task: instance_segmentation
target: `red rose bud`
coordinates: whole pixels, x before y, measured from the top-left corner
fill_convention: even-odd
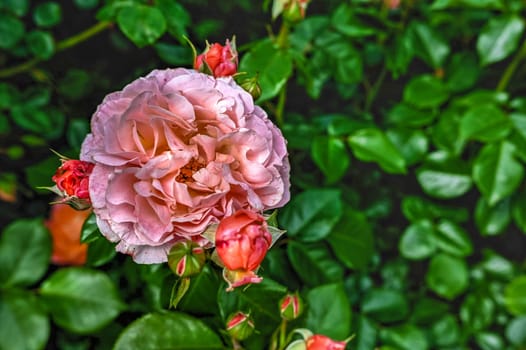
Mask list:
[[[194,69],[198,70],[198,71],[213,75],[215,77],[222,77],[234,75],[237,71],[238,63],[238,56],[235,45],[235,38],[231,41],[227,39],[224,46],[218,43],[215,43],[211,45],[208,43],[204,52],[196,57],[194,63]]]
[[[63,158],[61,158],[62,165],[57,170],[51,179],[57,184],[52,187],[43,187],[44,189],[48,189],[62,197],[62,199],[51,204],[61,203],[68,204],[78,210],[83,210],[91,207],[91,203],[89,195],[89,177],[95,164],[78,160],[70,160]]]
[[[253,322],[249,315],[241,312],[237,312],[229,317],[227,321],[226,329],[229,335],[233,338],[241,341],[247,339],[253,332],[255,327]]]
[[[316,334],[310,337],[306,340],[306,344],[307,350],[344,350],[346,346],[347,342],[345,341],[335,341],[328,337],[323,335]]]
[[[287,294],[285,297],[281,299],[280,304],[280,313],[282,318],[286,320],[293,320],[299,317],[303,310],[303,302],[299,296],[298,292],[291,294]]]
[[[189,277],[200,273],[206,261],[206,255],[203,247],[199,246],[197,243],[190,241],[183,241],[175,244],[170,250],[168,257],[168,264],[171,270],[179,277]]]
[[[249,210],[242,209],[238,211],[231,216],[224,218],[218,225],[215,238],[215,244],[217,253],[225,267],[224,276],[229,284],[229,290],[238,286],[249,283],[258,283],[262,279],[253,273],[257,269],[264,258],[272,242],[272,237],[268,230],[266,221],[262,216]]]

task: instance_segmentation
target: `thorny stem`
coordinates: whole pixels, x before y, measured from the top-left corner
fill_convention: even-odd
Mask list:
[[[59,52],[74,46],[88,39],[111,26],[113,24],[110,22],[102,21],[83,31],[77,34],[65,39],[61,41],[56,44],[56,52]],[[0,78],[6,78],[29,70],[43,60],[39,58],[32,58],[32,59],[17,65],[0,70]]]
[[[525,40],[517,54],[513,59],[504,72],[497,86],[496,91],[499,92],[505,91],[509,83],[515,72],[522,60],[526,58],[526,40]]]

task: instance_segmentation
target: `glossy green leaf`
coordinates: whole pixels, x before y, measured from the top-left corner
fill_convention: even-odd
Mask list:
[[[76,6],[77,6],[82,9],[90,9],[94,8],[98,5],[99,1],[100,0],[74,0]]]
[[[431,327],[431,334],[433,342],[436,346],[443,347],[454,345],[460,341],[461,333],[458,321],[453,315],[448,314],[434,322]]]
[[[32,132],[43,135],[46,139],[50,140],[55,139],[61,135],[65,124],[65,116],[61,111],[51,108],[41,108],[36,106],[26,105],[16,105],[10,112],[15,123],[23,129]]]
[[[428,350],[428,343],[425,334],[420,329],[413,325],[409,324],[403,324],[403,325],[392,327],[382,329],[380,335],[385,344],[393,345],[392,349],[403,350]]]
[[[403,320],[409,315],[409,304],[404,294],[398,291],[383,289],[371,289],[364,297],[361,303],[362,313],[382,323],[390,323]]]
[[[523,233],[526,233],[526,196],[524,191],[520,191],[518,196],[516,196],[512,203],[512,215],[514,222],[519,228]]]
[[[180,312],[164,312],[166,313],[147,314],[130,324],[119,337],[113,349],[116,350],[150,350],[167,349],[178,350],[194,349],[199,350],[223,349],[223,345],[218,335],[200,320]]]
[[[432,9],[436,10],[440,10],[450,8],[456,8],[469,7],[473,8],[494,9],[502,9],[504,5],[503,6],[502,0],[435,0],[432,5]]]
[[[331,19],[331,24],[340,32],[350,37],[363,37],[372,35],[376,32],[374,28],[365,24],[361,23],[360,19],[356,16],[353,10],[353,7],[347,4],[342,4],[335,10],[333,15]]]
[[[438,107],[449,99],[449,93],[446,87],[442,81],[431,75],[421,75],[411,80],[405,87],[403,95],[404,101],[419,108],[431,108]]]
[[[216,294],[211,292],[219,289],[220,281],[220,277],[212,268],[209,264],[206,264],[201,272],[196,276],[191,278],[190,287],[178,305],[178,309],[188,313],[204,315],[215,313],[218,308]]]
[[[382,130],[373,128],[369,128],[367,129],[362,129],[350,135],[347,139],[355,157],[363,161],[369,162],[367,161],[375,162],[388,173],[396,173],[394,174],[406,173],[406,165],[404,159],[398,150],[388,138]]]
[[[475,211],[475,221],[480,232],[484,235],[497,235],[505,231],[511,221],[510,200],[509,198],[502,200],[492,207],[490,207],[484,198],[480,198],[477,203]]]
[[[462,259],[441,253],[434,256],[431,260],[426,277],[426,282],[429,288],[442,297],[449,300],[453,299],[462,293],[468,286],[469,276],[466,262]]]
[[[399,249],[402,256],[409,259],[418,260],[426,258],[432,255],[436,251],[437,245],[434,232],[435,230],[431,221],[427,220],[420,220],[413,223],[405,229],[399,243]]]
[[[13,16],[4,13],[0,13],[0,49],[9,49],[16,45],[19,41],[23,38],[25,31],[24,23],[17,18]]]
[[[351,332],[351,317],[352,319],[351,308],[344,287],[341,283],[318,286],[310,290],[306,297],[306,301],[308,308],[305,322],[308,329],[317,334],[323,334],[337,340],[343,340],[347,338]]]
[[[446,151],[453,155],[458,156],[462,151],[465,145],[465,140],[460,137],[460,121],[462,116],[456,109],[447,109],[446,111],[442,112],[437,123],[431,129],[432,134],[431,135],[433,142],[439,149]]]
[[[417,163],[423,159],[427,152],[429,143],[426,134],[421,130],[399,129],[390,129],[385,132],[389,139],[401,153],[407,165],[411,165]]]
[[[41,59],[46,60],[52,57],[55,51],[55,45],[54,40],[52,36],[49,32],[36,30],[28,33],[26,37],[26,41],[29,48],[33,55]]]
[[[466,328],[476,332],[487,328],[493,323],[495,315],[495,302],[487,295],[476,293],[468,295],[462,304],[460,310],[460,318]]]
[[[509,118],[503,113],[501,109],[492,104],[483,104],[481,105],[475,105],[466,112],[462,118],[460,125],[460,133],[462,138],[467,139],[472,139],[484,142],[488,142],[497,141],[506,137],[511,130],[512,125]]]
[[[524,23],[523,19],[517,16],[503,16],[490,19],[486,26],[483,29],[477,41],[477,50],[480,57],[482,65],[486,65],[503,60],[515,51],[524,30]]]
[[[418,299],[412,307],[411,321],[417,324],[429,324],[434,322],[438,319],[445,316],[448,313],[449,305],[443,301],[427,297],[423,297]]]
[[[60,4],[53,1],[38,4],[34,10],[33,15],[33,19],[36,25],[40,27],[51,27],[56,25],[60,23],[62,19],[62,10]]]
[[[34,294],[24,291],[5,289],[0,292],[0,331],[0,349],[16,349],[35,350],[44,349],[48,341],[50,331],[50,327],[48,318]]]
[[[29,0],[3,0],[0,4],[0,8],[4,8],[19,17],[20,17],[24,16],[27,12],[29,8]]]
[[[318,136],[312,141],[311,150],[311,155],[314,161],[323,172],[328,183],[330,184],[339,180],[343,177],[349,166],[350,162],[344,142],[338,138],[323,136]]]
[[[98,267],[103,265],[111,261],[116,255],[115,243],[112,243],[104,237],[100,236],[98,238],[90,243],[88,247],[86,265],[93,267]]]
[[[327,238],[329,243],[338,259],[347,267],[353,269],[364,269],[370,261],[374,252],[374,239],[372,230],[365,216],[361,213],[353,210],[349,208],[345,208],[344,212],[340,220],[333,229],[331,233]]]
[[[476,83],[481,73],[481,70],[478,64],[476,56],[470,52],[462,52],[452,56],[451,61],[446,70],[446,83],[449,90],[453,92],[460,92],[472,88]]]
[[[292,200],[280,213],[279,221],[281,226],[287,230],[287,234],[291,237],[296,237],[302,241],[311,242],[320,240],[328,236],[334,226],[340,218],[342,211],[342,205],[339,191],[328,189],[312,189],[301,193],[295,196]]]
[[[262,93],[258,100],[260,102],[270,99],[276,96],[283,87],[292,73],[292,59],[288,53],[275,47],[271,41],[266,40],[261,42],[244,55],[240,63],[239,71],[245,71],[258,78]]]
[[[475,335],[475,339],[477,343],[481,350],[499,350],[504,349],[504,342],[501,336],[495,333],[491,332],[482,332]]]
[[[40,291],[41,296],[55,323],[72,332],[83,334],[95,331],[110,323],[124,308],[115,286],[105,273],[85,268],[64,268],[57,271],[42,283]]]
[[[471,255],[473,251],[473,244],[467,232],[459,225],[451,221],[443,219],[436,225],[435,236],[437,247],[444,252],[457,256],[462,257]]]
[[[167,27],[168,32],[172,35],[180,40],[183,40],[183,36],[187,34],[186,27],[190,25],[191,21],[190,15],[187,11],[179,2],[171,0],[155,0],[156,5],[158,9],[162,12],[166,19]]]
[[[423,60],[429,65],[435,68],[442,67],[450,52],[449,46],[446,40],[442,36],[439,31],[429,26],[427,23],[412,21],[408,29],[412,47],[415,54]]]
[[[515,315],[522,315],[526,314],[526,295],[524,292],[526,289],[526,275],[522,275],[512,280],[506,287],[504,294],[504,303],[507,308],[509,312]]]
[[[421,110],[415,107],[410,104],[402,102],[397,104],[388,112],[387,117],[387,122],[402,126],[413,127],[419,127],[428,125],[433,122],[437,115],[435,112],[428,110]]]
[[[433,197],[444,199],[458,197],[469,191],[472,185],[472,180],[469,173],[469,169],[465,163],[458,159],[454,158],[450,158],[444,154],[438,153],[432,155],[417,171],[417,179],[425,193]]]
[[[416,196],[407,196],[402,199],[402,211],[405,217],[410,221],[414,222],[423,219],[428,219],[433,220],[438,218],[442,218],[457,222],[464,222],[468,220],[469,214],[467,209],[462,207],[447,205],[441,205]]]
[[[522,346],[522,347],[526,346],[526,316],[522,316],[514,319],[507,325],[506,330],[506,336],[509,341],[514,345],[519,347]]]
[[[16,286],[29,286],[40,280],[47,270],[50,261],[51,253],[51,238],[41,219],[20,219],[13,222],[4,229],[0,237],[0,271],[0,285],[7,287]]]
[[[341,281],[343,277],[343,267],[337,263],[331,253],[329,248],[324,243],[308,244],[302,244],[292,241],[287,244],[287,251],[290,261],[296,272],[305,285],[314,286]]]
[[[524,176],[524,167],[514,158],[515,150],[515,146],[507,141],[501,141],[503,142],[487,144],[480,152],[473,165],[473,180],[488,202],[489,206],[493,206],[498,202],[514,192],[521,182]]]
[[[143,47],[155,43],[162,35],[166,30],[167,26],[165,17],[161,11],[157,8],[144,5],[133,5],[135,6],[124,7],[118,12],[117,19],[117,23],[122,31],[133,43],[139,47]]]
[[[356,350],[368,350],[373,348],[376,344],[377,330],[373,322],[365,317],[360,315],[357,321],[353,321],[353,324],[356,325],[356,338],[352,340]]]

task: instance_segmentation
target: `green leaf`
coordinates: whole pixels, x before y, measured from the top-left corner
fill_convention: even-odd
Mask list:
[[[512,203],[512,215],[515,223],[522,232],[526,234],[526,196],[523,190],[522,192],[521,190]]]
[[[440,34],[440,33],[426,23],[411,21],[408,31],[414,53],[429,65],[435,68],[441,68],[450,52],[450,49],[448,44]]]
[[[246,289],[238,288],[228,293],[225,288],[220,288],[217,298],[217,302],[220,309],[221,316],[225,322],[229,315],[239,311],[242,311],[251,315],[258,331],[262,334],[269,335],[274,331],[281,320],[278,306],[280,299],[284,296],[287,291],[285,287],[268,278],[265,277],[261,283],[251,285]]]
[[[82,227],[81,232],[80,242],[83,243],[89,243],[94,241],[101,237],[101,234],[98,228],[97,223],[96,217],[94,213],[91,213],[85,221]]]
[[[460,339],[461,333],[459,325],[457,319],[453,315],[447,314],[432,324],[431,329],[431,333],[434,344],[440,347],[444,347],[454,345],[458,343]]]
[[[505,348],[503,340],[501,336],[495,333],[491,332],[482,332],[475,335],[475,339],[477,344],[479,345],[481,350],[500,350]]]
[[[44,349],[48,341],[50,330],[49,322],[48,318],[34,294],[28,292],[10,289],[0,291],[0,330],[0,349],[16,349],[35,350]]]
[[[403,157],[382,130],[374,128],[368,128],[359,130],[348,137],[348,142],[352,150],[355,157],[363,161],[370,161],[375,162],[388,173],[402,174],[406,173],[406,165]]]
[[[525,316],[515,318],[507,325],[506,330],[506,336],[509,341],[514,345],[518,347],[526,345],[526,316]]]
[[[501,142],[488,144],[482,148],[473,165],[473,179],[491,207],[498,202],[513,193],[521,183],[524,175],[524,168],[515,158],[515,146],[506,140]]]
[[[481,60],[481,65],[486,65],[503,60],[516,50],[523,32],[524,32],[524,20],[517,16],[503,16],[501,17],[491,18],[483,29],[477,41],[477,50]]]
[[[116,350],[157,350],[161,349],[182,350],[193,349],[198,350],[219,349],[223,349],[223,345],[218,335],[213,331],[204,323],[198,319],[179,312],[166,312],[158,314],[147,314],[130,324],[119,337],[113,349]]]
[[[476,332],[487,328],[493,323],[495,314],[495,302],[487,295],[477,293],[475,294],[469,294],[460,307],[460,316],[465,328]]]
[[[62,133],[65,122],[65,116],[61,111],[51,108],[44,108],[28,105],[17,105],[12,108],[11,113],[14,122],[23,129],[38,134],[42,134],[46,139],[50,140],[58,138]]]
[[[448,219],[457,222],[464,222],[468,220],[469,216],[468,210],[466,208],[442,205],[426,200],[420,197],[412,196],[407,196],[402,199],[402,211],[405,217],[410,221],[414,222],[423,219],[427,219],[432,220],[440,218]]]
[[[58,90],[61,95],[75,101],[80,99],[87,95],[91,90],[93,86],[93,78],[87,71],[79,69],[69,69],[64,77],[60,81],[58,86]]]
[[[257,76],[262,92],[257,102],[260,103],[276,96],[283,87],[292,73],[293,66],[291,57],[287,52],[275,47],[273,43],[269,40],[264,40],[255,46],[248,52],[244,54],[240,64],[239,70],[248,72],[252,76]]]
[[[434,10],[439,10],[451,8],[458,8],[467,7],[471,8],[492,9],[502,9],[504,5],[503,6],[502,0],[435,0],[433,3],[431,8]]]
[[[460,122],[460,133],[462,138],[476,140],[484,142],[488,142],[497,141],[506,137],[511,130],[511,123],[509,118],[504,114],[500,108],[492,104],[483,104],[481,105],[475,105],[466,112]]]
[[[68,127],[66,131],[66,136],[68,143],[72,148],[76,150],[80,150],[83,141],[85,137],[90,131],[89,121],[85,119],[75,118],[77,119],[71,119],[69,123]]]
[[[466,263],[463,259],[457,258],[443,253],[433,256],[431,261],[429,267],[426,277],[426,282],[429,288],[434,291],[437,295],[444,297],[445,299],[452,300],[463,292],[468,287],[469,277],[468,271]]]
[[[504,294],[504,303],[509,312],[515,315],[526,315],[526,295],[524,292],[526,289],[526,274],[518,277],[513,280],[506,286]]]
[[[402,102],[395,105],[388,113],[387,118],[387,122],[402,126],[413,127],[420,127],[428,125],[432,123],[436,117],[436,113],[428,110],[424,111],[418,109],[407,103]]]
[[[413,325],[407,324],[402,324],[404,325],[393,327],[385,328],[381,331],[380,335],[386,345],[387,344],[391,345],[395,348],[392,349],[403,350],[428,350],[428,345],[427,340],[424,334],[420,329]]]
[[[45,31],[35,30],[27,34],[26,39],[27,44],[30,50],[34,56],[41,59],[46,60],[52,57],[55,51],[55,45],[53,37],[50,33]]]
[[[188,47],[184,47],[162,42],[157,42],[154,46],[158,56],[165,62],[171,65],[175,66],[179,66],[190,65],[193,59],[192,55],[192,51]]]
[[[436,250],[437,246],[434,233],[434,228],[432,222],[428,220],[419,220],[407,227],[404,232],[399,243],[399,249],[401,254],[406,258],[416,260],[424,259],[432,255]]]
[[[445,154],[440,153],[430,154],[429,158],[417,171],[417,179],[425,193],[433,197],[444,199],[458,197],[466,193],[472,187],[472,182],[468,167],[465,162],[455,158],[450,158]]]
[[[375,28],[365,24],[362,24],[357,16],[355,16],[353,7],[347,4],[341,4],[334,12],[331,19],[331,23],[338,31],[347,36],[352,37],[363,37],[367,36],[374,35],[376,32]]]
[[[403,95],[404,101],[417,107],[418,108],[434,108],[440,106],[449,99],[449,93],[446,87],[442,81],[435,77],[430,75],[421,75],[414,78],[406,85]]]
[[[5,228],[0,237],[0,271],[0,285],[8,287],[13,286],[29,286],[40,280],[47,270],[51,255],[51,238],[41,219],[20,219],[13,222]]]
[[[482,234],[487,236],[492,235],[497,235],[505,231],[511,221],[510,200],[509,198],[502,200],[492,207],[489,206],[485,199],[481,197],[477,202],[475,213],[475,220],[477,227]]]
[[[452,255],[463,257],[471,255],[473,251],[473,246],[470,238],[466,231],[454,222],[447,220],[441,220],[436,226],[435,235],[437,247],[441,250]]]
[[[351,269],[364,269],[372,258],[374,251],[374,240],[371,228],[367,221],[366,217],[362,213],[346,208],[340,220],[327,238],[335,254],[344,265]]]
[[[356,350],[369,350],[374,348],[376,344],[377,330],[373,322],[359,314],[357,322],[353,323],[357,325],[356,328],[356,338],[352,340],[354,346]]]
[[[421,130],[399,129],[390,129],[385,132],[389,139],[401,153],[404,158],[407,165],[411,165],[421,161],[428,151],[428,139],[425,133]]]
[[[20,17],[24,16],[27,12],[29,8],[29,0],[3,0],[0,4],[0,8],[4,8],[19,17]]]
[[[448,304],[443,301],[440,301],[436,299],[425,297],[418,299],[413,307],[412,306],[413,311],[411,315],[411,321],[418,324],[427,324],[432,323],[436,320],[442,317],[447,313],[449,308]]]
[[[403,293],[398,291],[385,289],[370,289],[361,302],[362,313],[382,323],[390,323],[404,320],[409,315],[409,305],[407,300]]]
[[[85,10],[90,9],[96,8],[100,0],[74,0],[76,6],[77,6],[80,8]]]
[[[166,20],[167,25],[167,29],[170,34],[177,38],[181,41],[185,35],[187,35],[186,27],[190,25],[191,21],[190,15],[182,5],[175,1],[171,0],[155,0],[156,5],[158,9],[162,12]]]
[[[33,13],[33,19],[36,25],[40,27],[51,27],[56,25],[61,22],[62,18],[62,11],[59,3],[55,2],[45,2],[37,5]]]
[[[114,285],[107,275],[102,272],[83,268],[64,268],[58,270],[42,283],[40,291],[42,300],[47,307],[54,321],[63,328],[75,333],[85,334],[98,330],[111,322],[124,308],[117,291]]]
[[[342,178],[349,167],[350,161],[345,147],[345,143],[339,138],[323,136],[318,136],[312,141],[311,148],[311,155],[314,161],[323,172],[328,183],[330,184],[336,182]]]
[[[335,284],[331,284],[319,286],[310,290],[307,295],[306,300],[308,306],[308,310],[305,322],[308,329],[317,334],[323,334],[335,340],[343,340],[349,336],[351,332],[351,317],[352,319],[351,308],[344,287],[340,282]]]
[[[305,242],[311,242],[318,241],[328,236],[334,226],[340,218],[342,211],[342,205],[340,197],[340,191],[329,189],[312,189],[301,193],[295,197],[284,209],[279,212],[279,221],[282,227],[286,229],[288,236],[298,239]]]
[[[13,47],[23,38],[25,31],[24,23],[15,17],[4,13],[0,13],[0,49],[9,49]]]
[[[155,43],[162,35],[166,30],[167,25],[164,15],[159,9],[145,5],[135,5],[131,6],[125,7],[118,12],[117,19],[117,23],[122,31],[133,43],[139,47],[143,47]]]
[[[86,264],[87,266],[96,267],[102,266],[110,261],[114,258],[116,254],[115,243],[111,242],[104,237],[98,235],[98,238],[90,243],[88,247]]]
[[[310,286],[315,286],[328,283],[339,282],[343,277],[343,269],[334,259],[326,245],[322,243],[310,244],[301,244],[294,241],[290,241],[287,246],[287,251],[289,259],[296,272],[300,277],[304,284]]]
[[[438,121],[431,129],[432,134],[431,134],[433,142],[438,148],[447,152],[455,156],[459,156],[464,148],[465,140],[460,135],[460,125],[461,115],[457,110],[450,108],[442,112]]]
[[[454,55],[453,56],[446,70],[446,84],[449,90],[453,92],[461,92],[472,88],[476,83],[481,73],[477,60],[476,55],[469,52],[462,52]]]
[[[212,268],[209,264],[205,264],[203,270],[196,276],[191,279],[190,287],[178,305],[180,310],[194,314],[206,315],[209,314],[214,314],[218,308],[217,297],[216,293],[211,293],[211,291],[216,291],[219,289],[220,281],[219,275]],[[265,260],[269,257],[267,256]]]

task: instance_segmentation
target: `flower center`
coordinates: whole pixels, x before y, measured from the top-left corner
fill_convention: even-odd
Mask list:
[[[179,173],[176,178],[176,181],[181,183],[192,182],[194,181],[192,177],[194,173],[201,169],[205,167],[205,165],[194,158],[192,158],[188,163],[181,168],[180,167]]]

